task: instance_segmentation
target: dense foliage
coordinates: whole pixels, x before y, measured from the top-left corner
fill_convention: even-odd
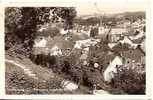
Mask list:
[[[145,94],[145,86],[146,82],[145,78],[146,80],[145,70],[145,66],[140,64],[133,63],[132,65],[132,63],[127,65],[122,66],[119,68],[118,69],[118,73],[115,75],[113,87],[122,89],[125,92],[129,94]]]
[[[53,24],[53,22],[59,20],[57,19],[61,18],[66,21],[65,22],[66,28],[72,28],[72,24],[73,20],[76,15],[76,13],[75,8],[71,7],[35,7],[37,8],[31,7],[23,7],[21,8],[9,7],[5,9],[5,49],[7,50],[17,45],[21,45],[19,46],[22,47],[17,50],[13,50],[14,52],[19,50],[23,48],[27,48],[25,49],[26,51],[24,52],[30,51],[31,48],[33,44],[33,41],[36,35],[37,30],[39,27],[40,26],[46,24],[44,23],[49,23]],[[56,35],[56,33],[54,33],[59,31],[53,30],[54,31],[53,35]],[[17,46],[16,48],[13,49],[17,49]]]

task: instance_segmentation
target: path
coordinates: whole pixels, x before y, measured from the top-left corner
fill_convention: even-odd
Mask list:
[[[19,67],[24,70],[24,73],[30,77],[35,78],[33,79],[38,79],[38,78],[35,73],[34,74],[32,70],[28,68],[23,65],[19,64],[19,63],[12,60],[5,59],[5,62],[7,62],[15,65]]]

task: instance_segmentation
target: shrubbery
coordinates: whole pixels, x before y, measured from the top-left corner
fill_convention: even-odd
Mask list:
[[[46,37],[50,36],[52,38],[56,36],[59,36],[60,35],[60,31],[58,27],[54,26],[54,27],[50,25],[48,26],[43,30],[41,32],[37,31],[39,32],[35,33],[39,36],[46,36]]]
[[[126,93],[131,94],[145,94],[145,88],[146,80],[145,80],[146,78],[144,66],[140,65],[139,67],[138,65],[134,63],[134,65],[129,64],[127,65],[122,66],[118,68],[118,72],[119,73],[115,74],[114,80],[113,87],[118,88],[122,90]]]
[[[29,54],[31,53],[32,48],[34,41],[33,41],[36,37],[38,35],[37,33],[38,27],[47,23],[51,23],[51,24],[58,20],[58,18],[61,18],[65,20],[66,27],[69,29],[72,28],[73,20],[76,15],[76,11],[75,8],[71,7],[9,7],[5,8],[5,50],[10,50],[8,49],[13,48],[15,49],[11,52],[15,52],[23,48],[24,48],[24,51],[21,50],[22,54],[26,56],[25,52]],[[48,34],[50,34],[51,37],[55,36],[59,34],[59,29],[55,28],[48,28],[48,30],[47,31],[42,33],[43,35]],[[50,11],[52,11],[52,16]],[[21,46],[16,46],[18,45],[23,45]]]
[[[36,84],[37,84],[35,80],[35,82],[31,79],[26,76],[25,74],[20,71],[21,72],[17,71],[17,72],[14,71],[10,73],[5,73],[7,74],[6,77],[6,93],[9,94],[32,94],[36,93],[32,90],[37,87]]]
[[[9,73],[5,73],[7,74],[6,77],[6,93],[9,94],[46,94],[57,93],[58,91],[58,89],[62,89],[61,87],[61,83],[63,80],[63,79],[57,76],[53,77],[55,78],[50,78],[50,79],[44,82],[42,81],[44,80],[35,80],[31,78],[25,74],[21,71],[13,71]],[[54,89],[57,89],[57,91],[54,91]],[[61,91],[60,91],[61,93],[63,92]]]

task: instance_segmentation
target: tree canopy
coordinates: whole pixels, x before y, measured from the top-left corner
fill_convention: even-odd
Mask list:
[[[8,7],[6,8],[5,9],[5,41],[6,45],[5,46],[7,49],[12,47],[13,45],[18,44],[25,43],[26,40],[27,46],[27,47],[32,46],[34,38],[35,38],[38,26],[43,25],[46,23],[54,24],[53,23],[60,18],[62,18],[64,21],[65,26],[68,30],[69,29],[73,27],[73,20],[77,13],[76,12],[75,8],[71,7]]]

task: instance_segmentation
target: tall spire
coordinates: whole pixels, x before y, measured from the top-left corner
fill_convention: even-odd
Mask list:
[[[103,15],[105,14],[101,14],[102,12],[99,8],[97,2],[94,2],[94,5],[96,9],[98,12],[97,16],[98,15],[100,15],[100,26],[102,26],[103,20]]]

